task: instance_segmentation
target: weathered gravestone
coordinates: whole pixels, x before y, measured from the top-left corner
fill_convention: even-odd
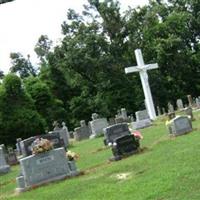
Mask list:
[[[169,101],[168,104],[168,113],[174,112],[174,107]]]
[[[4,174],[9,172],[10,170],[10,166],[7,164],[4,152],[2,147],[0,147],[0,174]]]
[[[131,134],[128,128],[128,125],[124,123],[125,124],[118,124],[108,127],[104,129],[105,139],[106,142],[103,142],[109,144],[110,147],[111,145],[113,155],[114,157],[109,160],[119,160],[124,157],[132,154],[137,152],[140,145],[139,144],[139,140],[134,137],[135,136]]]
[[[187,115],[192,119],[190,120],[194,120],[192,108],[190,107],[188,107],[183,110],[185,110],[185,114]]]
[[[33,141],[37,138],[35,137],[29,137],[31,138],[26,138],[28,139],[23,140],[20,142],[20,146],[22,153],[23,157],[24,157],[28,156],[32,154],[32,145]]]
[[[184,134],[192,131],[192,124],[190,119],[186,116],[178,116],[174,118],[168,123],[168,129],[170,134],[172,134],[176,136],[182,135]]]
[[[129,122],[129,118],[128,118],[126,109],[125,108],[121,108],[121,110],[119,110],[117,115],[115,117],[115,123],[118,123]]]
[[[76,171],[71,170],[70,165],[70,161],[67,159],[66,154],[64,148],[58,148],[47,152],[34,155],[31,155],[25,158],[20,159],[21,173],[22,174],[18,177],[16,179],[18,186],[17,191],[21,192],[33,187],[38,186],[42,184],[52,182],[52,181],[64,179],[66,177],[68,177],[73,176],[78,174],[78,172]]]
[[[80,127],[75,128],[74,131],[73,136],[74,134],[74,138],[76,141],[80,141],[84,139],[88,139],[89,138],[91,133],[89,128],[86,124],[85,120],[81,120],[80,123]]]
[[[16,147],[18,154],[18,155],[22,155],[22,150],[20,144],[20,142],[23,140],[21,138],[17,138],[16,140],[17,144],[16,142]]]
[[[199,108],[200,108],[200,98],[196,98],[195,101],[196,107]]]
[[[115,122],[116,124],[121,123],[125,122],[124,121],[123,117],[121,116],[116,115],[115,118]]]
[[[150,119],[149,114],[148,116],[147,110],[141,110],[143,111],[138,111],[135,113],[136,117],[136,121],[142,121],[140,120]]]
[[[141,110],[143,111],[138,111],[134,114],[136,114],[136,122],[131,122],[131,128],[136,130],[139,129],[145,128],[151,126],[152,124],[152,123],[149,116],[147,112],[147,110]]]
[[[62,122],[62,129],[65,130],[66,135],[68,142],[70,138],[70,136],[69,132],[68,127],[67,127],[65,122]]]
[[[183,110],[184,108],[182,99],[177,99],[177,102],[176,102],[178,110]]]
[[[189,103],[189,107],[192,107],[193,106],[193,102],[192,97],[191,95],[187,95],[188,103]]]
[[[52,135],[54,138],[55,136],[59,138],[60,139],[52,139],[56,141],[53,141],[54,144],[64,143],[64,146],[66,150],[69,145],[69,139],[67,134],[66,129],[60,129],[62,128],[55,130],[54,131],[50,131],[49,134],[46,134],[46,136],[42,136],[44,135],[40,136],[46,138],[44,139],[52,140],[50,136],[49,135]],[[60,146],[59,144],[58,147],[61,147],[62,145]]]
[[[164,107],[162,107],[162,112],[165,116],[166,112],[166,111]]]
[[[115,123],[115,118],[109,118],[108,123],[109,121],[109,125],[114,125]]]
[[[159,106],[157,106],[157,113],[159,117],[161,115],[161,111]]]
[[[91,131],[92,134],[90,136],[91,139],[99,136],[103,135],[103,129],[107,127],[108,127],[108,123],[106,118],[98,118],[96,117],[98,116],[93,114],[92,118],[93,120],[89,122],[89,124]]]
[[[73,131],[69,131],[70,138],[73,139],[74,137],[74,132]]]
[[[18,164],[18,161],[17,156],[15,152],[12,148],[8,148],[7,161],[9,165],[14,165]]]

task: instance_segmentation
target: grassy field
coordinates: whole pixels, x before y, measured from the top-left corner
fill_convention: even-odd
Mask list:
[[[200,167],[200,112],[194,114],[196,119],[193,123],[194,131],[186,135],[174,138],[170,138],[165,127],[165,123],[163,119],[157,120],[152,127],[142,130],[144,138],[141,142],[142,152],[117,162],[109,162],[108,159],[112,155],[110,149],[104,147],[103,142],[103,138],[99,138],[92,140],[87,140],[80,142],[76,142],[70,150],[77,152],[81,158],[77,161],[77,165],[80,170],[84,172],[84,175],[49,184],[24,193],[18,194],[15,193],[16,184],[15,179],[19,172],[19,166],[12,167],[12,171],[6,175],[0,176],[0,199],[3,200],[9,199],[30,200],[119,200],[200,200],[200,175],[199,171]]]

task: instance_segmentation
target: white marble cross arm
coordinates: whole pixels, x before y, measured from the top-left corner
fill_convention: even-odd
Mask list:
[[[125,72],[126,74],[134,72],[139,72],[141,70],[137,68],[139,67],[134,66],[136,67],[129,67],[125,68]]]
[[[159,68],[157,63],[153,64],[150,64],[146,65],[146,69],[148,70],[151,69],[155,69]]]

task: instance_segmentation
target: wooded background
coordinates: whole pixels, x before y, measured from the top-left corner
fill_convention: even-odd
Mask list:
[[[149,80],[155,105],[165,108],[169,100],[173,105],[179,97],[186,103],[186,95],[199,96],[200,86],[200,5],[198,0],[169,0],[164,2],[160,0],[152,0],[148,6],[128,10],[120,14],[120,5],[117,1],[109,0],[102,2],[98,0],[88,0],[88,5],[84,5],[84,12],[80,15],[73,10],[68,10],[66,20],[61,25],[63,36],[61,44],[53,48],[52,42],[47,35],[42,35],[35,46],[35,51],[40,61],[39,69],[33,66],[29,59],[18,52],[11,52],[12,66],[8,75],[4,76],[3,72],[0,73],[2,81],[0,88],[0,143],[15,144],[17,137],[26,138],[33,135],[43,134],[47,130],[51,130],[53,121],[57,120],[59,122],[65,121],[70,130],[79,125],[79,121],[84,119],[89,122],[92,112],[97,112],[100,116],[113,117],[120,108],[126,108],[129,114],[144,108],[144,96],[138,72],[126,75],[124,71],[125,67],[136,65],[134,50],[138,48],[142,49],[145,63],[158,63],[159,69],[149,71]]]

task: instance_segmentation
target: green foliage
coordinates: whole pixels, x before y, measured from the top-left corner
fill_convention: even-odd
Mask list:
[[[46,57],[48,54],[50,50],[52,43],[52,41],[48,39],[48,36],[46,35],[41,35],[34,49],[41,62],[41,64],[42,64],[46,63]]]
[[[29,59],[30,58],[29,54],[27,59],[24,58],[22,54],[18,53],[11,53],[10,56],[12,64],[12,67],[10,68],[10,72],[15,73],[19,73],[20,77],[23,78],[27,77],[31,75],[35,76],[36,75],[36,71],[32,65]]]
[[[42,81],[37,77],[27,77],[29,78],[25,79],[25,86],[26,90],[30,95],[34,102],[36,109],[41,116],[45,119],[47,124],[49,128],[52,126],[53,121],[57,120],[58,122],[66,121],[66,112],[62,101],[53,97],[52,92],[51,94],[50,89],[47,84]]]
[[[45,123],[41,116],[37,112],[34,106],[33,101],[26,93],[23,88],[20,78],[13,74],[9,74],[4,77],[3,82],[0,89],[0,128],[1,126],[0,135],[0,139],[2,143],[9,144],[15,144],[17,136],[18,137],[26,138],[33,135],[40,134],[44,133]]]
[[[136,60],[134,54],[134,49],[141,48],[144,56],[145,63],[158,63],[159,69],[148,71],[150,85],[154,100],[155,106],[166,107],[168,101],[175,103],[176,99],[181,98],[186,102],[186,95],[190,93],[193,97],[199,96],[200,86],[200,80],[199,76],[200,70],[200,7],[197,0],[151,0],[149,5],[133,9],[129,8],[126,12],[120,13],[120,5],[117,1],[111,0],[89,0],[87,5],[84,5],[84,10],[82,14],[77,13],[71,9],[67,12],[67,18],[62,24],[62,28],[63,38],[60,44],[52,49],[52,41],[45,35],[40,36],[36,45],[35,50],[40,60],[40,71],[37,75],[29,60],[24,58],[20,53],[11,53],[12,65],[11,71],[20,75],[24,81],[25,87],[17,88],[17,84],[21,85],[18,80],[13,80],[15,83],[14,88],[7,89],[10,95],[17,96],[14,98],[6,99],[8,94],[4,92],[3,99],[3,105],[7,101],[14,105],[24,105],[28,106],[23,99],[29,98],[31,109],[36,109],[46,122],[49,129],[54,120],[63,121],[72,129],[79,125],[79,121],[83,119],[90,121],[91,113],[96,112],[105,117],[113,117],[121,107],[125,107],[129,114],[133,113],[138,110],[145,108],[144,101],[144,97],[139,76],[137,73],[125,75],[124,70],[125,67],[136,65]],[[4,82],[1,90],[5,91],[5,84]],[[30,95],[23,95],[27,92]]]

